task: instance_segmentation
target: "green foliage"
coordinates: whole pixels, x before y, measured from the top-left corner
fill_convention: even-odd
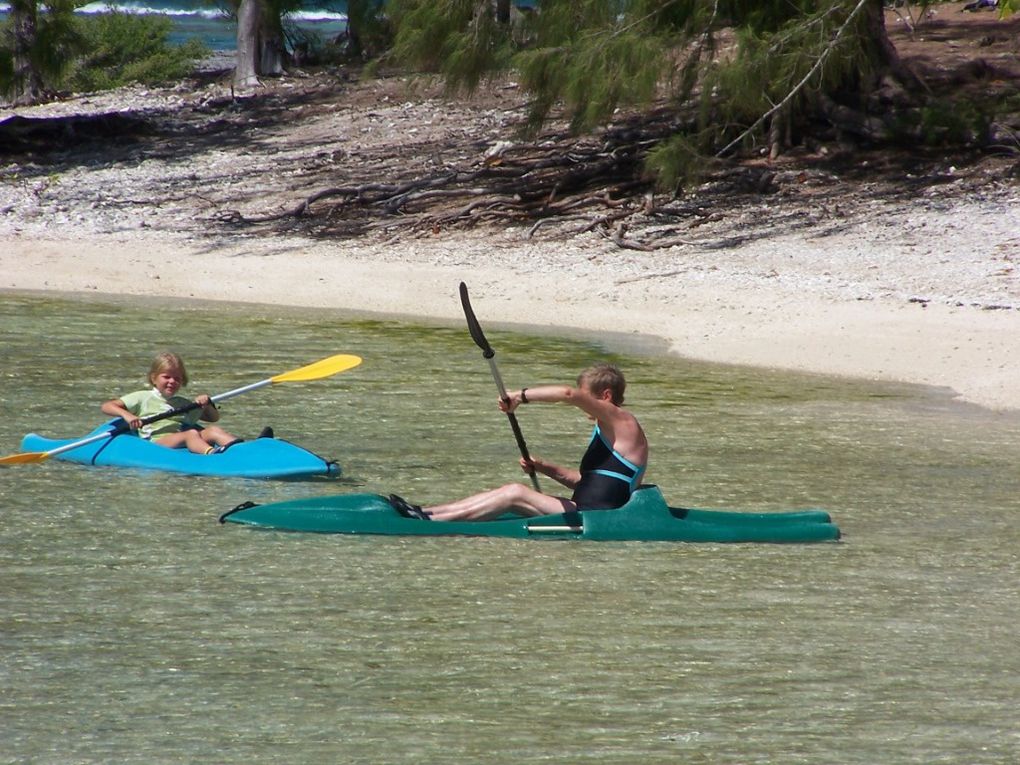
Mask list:
[[[172,21],[166,17],[110,12],[90,16],[79,20],[82,38],[86,52],[76,63],[75,70],[66,83],[75,90],[98,90],[118,87],[130,83],[157,84],[181,79],[192,72],[196,61],[208,55],[208,49],[195,39],[179,46],[168,45],[167,40],[172,29]]]
[[[157,84],[181,79],[193,71],[195,61],[209,55],[208,49],[196,40],[177,47],[167,43],[173,23],[168,18],[114,12],[78,17],[72,13],[81,0],[52,0],[43,5],[45,12],[38,14],[35,39],[30,54],[33,67],[49,90],[69,89],[90,91],[112,88],[130,83]],[[12,86],[13,41],[9,28],[0,29],[0,88],[10,94]]]
[[[616,110],[670,103],[686,127],[649,153],[647,167],[666,188],[684,182],[704,166],[704,156],[725,155],[736,146],[751,147],[784,135],[796,140],[825,102],[854,111],[866,111],[869,94],[894,61],[884,27],[882,0],[541,0],[533,11],[507,25],[494,22],[493,0],[391,0],[387,4],[396,32],[395,58],[400,62],[442,74],[450,87],[469,90],[488,77],[513,71],[531,97],[529,123],[535,129],[555,110],[563,110],[575,130],[587,130],[611,120]],[[980,129],[980,120],[956,114],[957,125],[940,108],[932,107],[914,131],[946,141]],[[1016,9],[1020,0],[1002,0],[1005,8]],[[922,8],[938,0],[914,0]]]
[[[425,71],[442,73],[450,91],[473,91],[488,72],[503,70],[508,66],[512,39],[496,20],[493,4],[484,0],[391,0],[387,5],[387,12],[391,15],[396,33],[391,54],[395,60],[409,64]]]
[[[290,50],[294,52],[295,62],[298,66],[336,64],[344,60],[346,56],[343,46],[314,31],[289,27],[285,24],[284,28],[287,44]]]
[[[692,182],[704,173],[708,162],[703,156],[703,147],[699,146],[696,137],[678,134],[660,143],[650,151],[646,159],[646,169],[656,180],[656,185],[660,190],[673,191]]]
[[[821,5],[814,13],[797,16],[777,26],[755,27],[747,24],[737,29],[737,48],[734,56],[702,70],[701,118],[703,127],[714,132],[714,145],[722,145],[788,96],[802,81],[806,84],[784,108],[784,117],[793,118],[810,108],[813,93],[821,92],[832,93],[869,76],[873,61],[862,27],[853,24],[837,38],[837,31],[848,22],[847,14],[837,0]],[[746,139],[752,141],[761,136],[760,131],[752,131]],[[824,54],[824,66],[816,66]]]
[[[936,147],[950,145],[968,145],[987,132],[991,122],[990,116],[981,105],[970,102],[949,101],[944,99],[934,99],[919,110],[919,133],[923,145]]]
[[[393,33],[389,19],[380,0],[347,0],[347,33],[346,56],[353,59],[370,59],[376,57],[393,44]]]
[[[561,99],[566,106],[575,130],[587,130],[608,120],[618,107],[648,104],[657,96],[659,86],[671,72],[668,40],[646,24],[625,24],[614,14],[604,13],[606,3],[559,3],[543,5],[543,14],[558,17],[547,21],[536,35],[536,41],[546,44],[518,53],[513,60],[525,88],[540,96],[533,104],[531,119],[532,125],[541,122],[555,103]]]
[[[775,31],[799,18],[810,15],[817,10],[818,2],[814,0],[790,0],[778,3],[763,2],[759,0],[724,0],[721,4],[721,15],[736,25],[742,25],[766,33]]]
[[[72,66],[75,57],[82,48],[83,43],[74,10],[85,0],[49,0],[37,3],[33,0],[20,0],[20,6],[35,10],[35,39],[27,41],[28,47],[25,54],[45,87],[56,87]],[[15,96],[19,85],[14,80],[14,57],[16,46],[13,24],[15,6],[12,2],[12,12],[0,28],[0,92],[8,96]]]
[[[667,186],[686,175],[687,163],[698,164],[697,155],[710,154],[743,131],[805,81],[810,86],[784,106],[783,117],[792,118],[809,107],[812,92],[837,90],[868,76],[873,51],[862,35],[860,23],[850,23],[850,32],[836,37],[836,30],[848,21],[848,0],[796,0],[788,2],[763,2],[759,0],[721,0],[717,3],[697,0],[639,0],[616,7],[604,2],[573,2],[557,0],[544,3],[531,46],[513,57],[523,85],[535,96],[530,116],[532,125],[540,123],[557,103],[566,107],[576,130],[583,130],[610,119],[615,109],[625,106],[643,107],[668,96],[679,109],[697,108],[699,119],[690,135],[680,136],[659,148],[648,162]],[[736,44],[722,53],[717,38],[728,27]],[[747,141],[759,139],[768,125],[748,133]],[[823,52],[828,56],[825,67],[812,71]],[[669,153],[689,155],[669,158]]]
[[[33,62],[45,79],[59,79],[70,67],[74,56],[84,44],[74,12],[75,8],[84,3],[80,0],[53,0],[45,4],[46,12],[37,17],[37,36],[33,54]]]
[[[823,51],[832,44],[835,29],[846,20],[851,0],[542,0],[535,11],[508,26],[495,23],[490,0],[392,0],[387,4],[396,30],[395,58],[404,63],[442,74],[450,88],[470,91],[485,77],[511,70],[531,95],[529,123],[535,129],[556,107],[564,107],[574,130],[587,130],[607,121],[621,108],[642,108],[666,97],[680,109],[700,109],[701,123],[690,136],[679,136],[656,150],[649,164],[668,184],[688,175],[691,159],[668,154],[708,152],[739,133],[779,101],[809,73]],[[867,71],[870,51],[856,32],[843,36],[838,50],[811,79],[811,88],[833,89]],[[722,58],[716,38],[726,27],[736,29],[736,48]],[[786,115],[794,115],[808,104],[807,92],[788,104]]]

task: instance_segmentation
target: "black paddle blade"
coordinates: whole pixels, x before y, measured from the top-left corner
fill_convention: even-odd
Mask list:
[[[489,344],[475,315],[471,306],[466,283],[460,282],[460,295],[463,308],[471,337],[479,348],[483,351],[483,355],[486,359],[490,359],[496,354]]]
[[[483,356],[488,360],[492,374],[501,398],[505,403],[509,400],[495,361],[495,352],[489,344],[471,307],[466,283],[460,282],[460,295],[470,333],[474,341],[483,352]],[[515,416],[512,412],[505,412],[509,421],[520,452],[526,462],[531,463],[531,459],[522,432]],[[533,464],[528,472],[536,491],[541,491]]]

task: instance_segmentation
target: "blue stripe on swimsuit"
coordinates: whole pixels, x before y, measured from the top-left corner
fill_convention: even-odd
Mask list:
[[[572,496],[572,500],[582,509],[610,509],[620,507],[625,504],[634,490],[638,487],[645,468],[637,465],[623,457],[608,444],[596,424],[591,440],[580,465],[581,478]]]

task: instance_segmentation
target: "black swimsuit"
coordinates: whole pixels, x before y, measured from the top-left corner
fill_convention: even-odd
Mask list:
[[[571,498],[581,509],[611,509],[623,506],[640,483],[645,467],[636,465],[623,457],[607,443],[596,425],[590,442],[580,464],[581,477]]]

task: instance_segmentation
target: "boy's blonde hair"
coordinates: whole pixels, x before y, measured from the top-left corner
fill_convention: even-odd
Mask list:
[[[601,362],[593,365],[584,370],[578,375],[577,382],[578,387],[587,382],[591,392],[597,395],[608,389],[612,392],[612,402],[618,406],[623,406],[626,383],[623,373],[617,366],[609,363]]]
[[[175,368],[179,370],[181,374],[182,387],[187,385],[189,380],[187,371],[183,360],[178,354],[168,351],[164,351],[155,356],[150,367],[148,378],[150,384],[155,385],[155,377],[168,369]]]

